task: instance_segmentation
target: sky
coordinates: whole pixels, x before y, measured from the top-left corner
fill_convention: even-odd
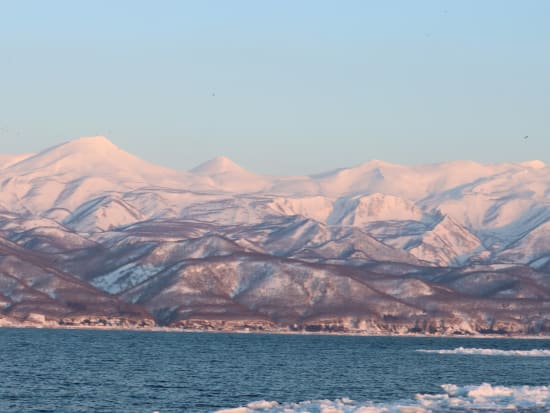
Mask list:
[[[538,159],[550,163],[550,1],[465,0],[447,1],[346,0],[338,1],[279,0],[113,1],[0,0],[0,153],[31,153],[82,136],[104,135],[120,147],[144,159],[178,169],[189,169],[214,156],[225,155],[254,172],[283,175],[308,174],[355,165],[374,159],[404,164],[418,164],[464,159],[486,162],[502,162]]]

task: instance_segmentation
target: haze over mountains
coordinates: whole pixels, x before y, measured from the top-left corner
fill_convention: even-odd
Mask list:
[[[550,168],[540,161],[494,164],[459,161],[429,165],[405,166],[376,161],[312,176],[284,177],[263,176],[248,171],[225,157],[216,158],[188,171],[178,171],[147,163],[117,147],[104,137],[81,138],[34,154],[0,157],[0,313],[4,324],[33,323],[148,325],[158,324],[191,328],[295,329],[381,333],[433,332],[463,334],[477,332],[550,333]]]

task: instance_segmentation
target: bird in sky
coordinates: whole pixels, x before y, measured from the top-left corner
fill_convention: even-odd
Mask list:
[[[529,138],[530,137],[527,135],[522,138],[525,140]]]

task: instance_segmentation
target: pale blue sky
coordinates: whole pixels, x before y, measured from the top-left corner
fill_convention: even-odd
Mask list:
[[[32,152],[79,136],[102,134],[124,149],[150,161],[185,170],[221,153],[250,169],[262,173],[289,174],[313,173],[376,159],[408,164],[464,159],[491,162],[541,159],[550,163],[550,0],[367,1],[280,1],[203,1],[14,1],[0,0],[0,153]]]

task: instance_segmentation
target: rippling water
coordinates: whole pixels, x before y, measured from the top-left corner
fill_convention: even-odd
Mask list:
[[[550,411],[550,390],[544,386],[550,385],[550,357],[520,356],[536,350],[544,354],[550,350],[550,340],[407,338],[230,334],[10,329],[0,329],[0,368],[3,380],[0,389],[0,412],[177,412],[212,412],[224,409],[246,412],[267,411],[351,412],[398,411],[486,411]],[[459,349],[486,349],[506,351],[506,357],[478,351],[444,353],[436,351]]]

